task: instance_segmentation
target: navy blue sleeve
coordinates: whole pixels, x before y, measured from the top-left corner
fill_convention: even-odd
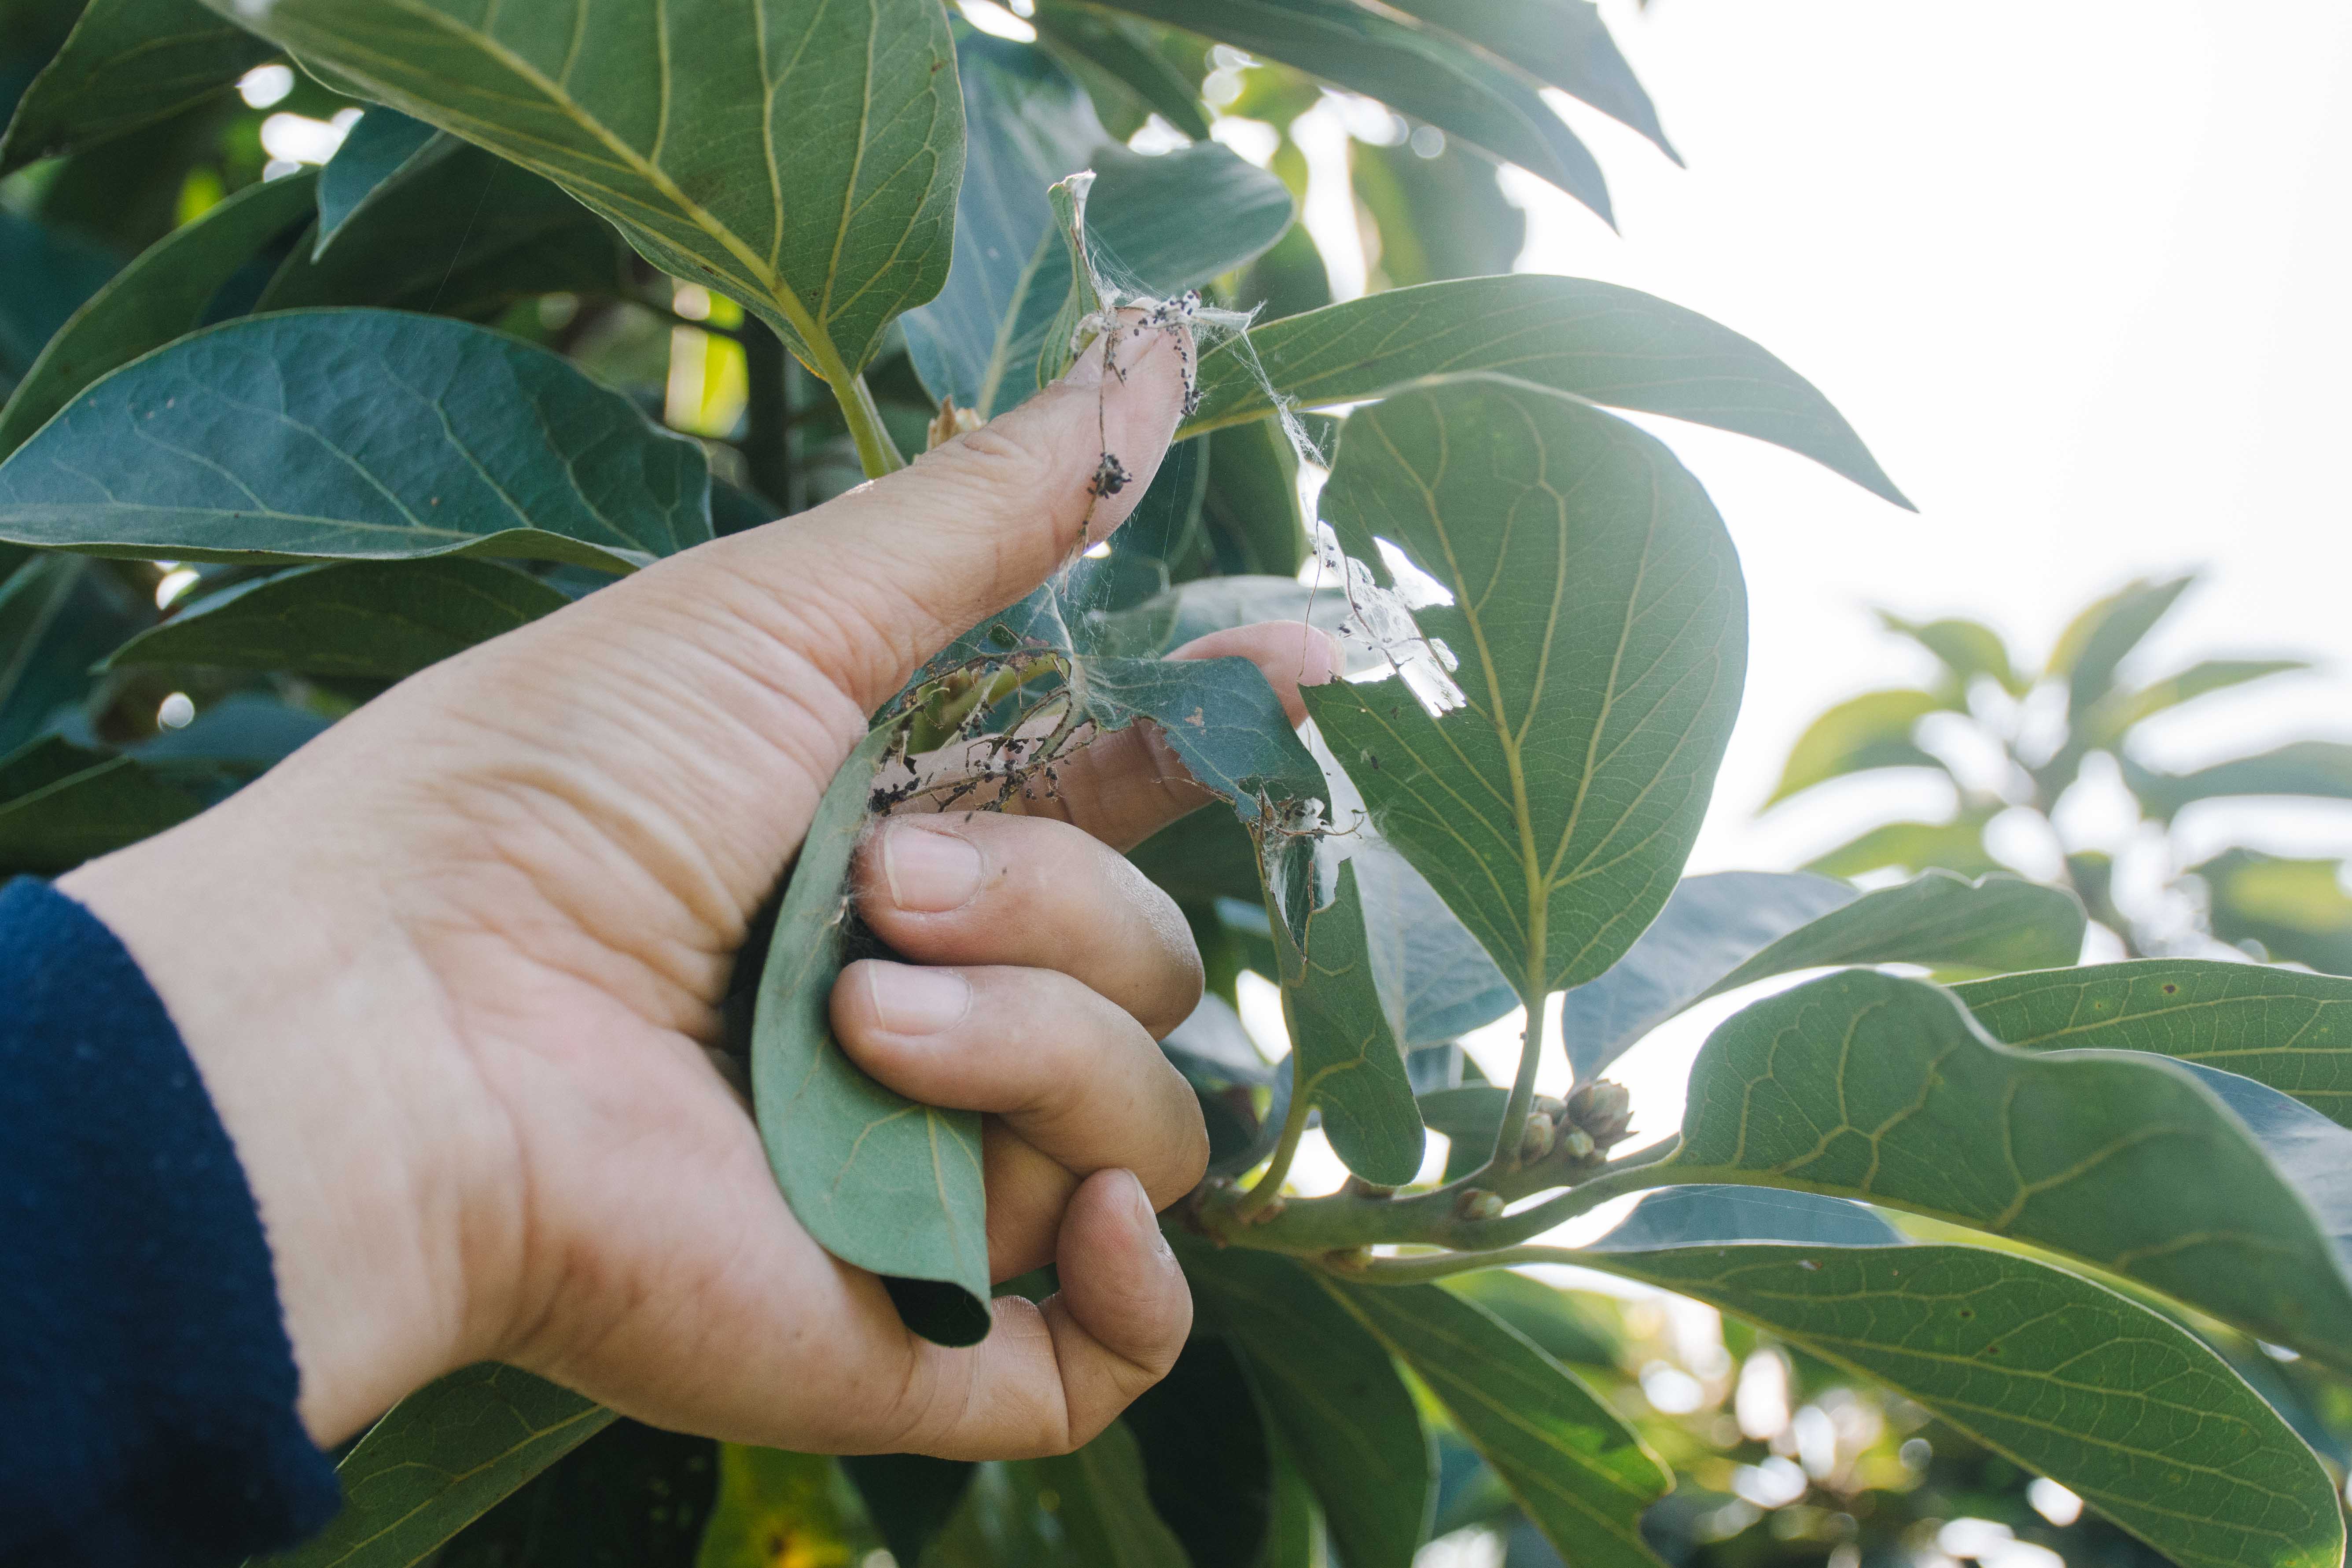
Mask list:
[[[41,883],[21,879],[0,890],[0,1563],[51,1565],[211,1564],[290,1544],[321,1527],[341,1503],[332,1468],[297,1419],[298,1373],[280,1316],[268,1244],[238,1159],[173,1023],[127,950],[88,910]]]

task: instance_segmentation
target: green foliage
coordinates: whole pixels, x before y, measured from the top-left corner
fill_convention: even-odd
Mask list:
[[[1882,612],[1885,628],[1924,647],[1943,668],[1929,686],[1864,692],[1821,714],[1795,743],[1769,806],[1833,781],[1894,767],[1930,770],[1949,779],[1957,802],[1948,821],[1885,823],[1814,858],[1807,869],[1839,877],[1935,867],[1972,876],[2006,868],[1986,841],[1986,828],[2007,811],[2042,818],[2049,837],[2063,847],[2066,882],[2131,954],[2202,955],[2226,943],[2246,953],[2352,973],[2352,905],[2338,861],[2286,860],[2238,847],[2193,866],[2185,864],[2173,824],[2205,802],[2272,798],[2352,799],[2352,745],[2310,740],[2177,773],[2141,762],[2141,726],[2194,701],[2310,667],[2294,658],[2202,660],[2170,673],[2133,680],[2142,645],[2193,584],[2186,577],[2158,583],[2136,582],[2083,609],[2061,634],[2045,667],[2036,673],[1982,623],[1954,618],[1918,623]],[[2070,842],[2057,825],[2070,792],[2105,787],[2087,764],[2105,756],[2143,819],[2164,834],[2106,835],[2099,844]],[[2038,687],[2063,707],[2063,730],[2053,738],[2032,726]],[[2120,902],[2115,853],[2135,863]],[[2000,759],[1990,778],[1980,760],[1989,753]]]
[[[903,1568],[1408,1568],[1433,1530],[1488,1531],[1521,1563],[1891,1561],[1918,1521],[1977,1510],[2099,1561],[2321,1565],[2342,1550],[2328,1463],[2351,1454],[2348,981],[2183,954],[2076,970],[2084,913],[2132,934],[2099,846],[2070,846],[2068,889],[1998,875],[1983,830],[2003,810],[2052,811],[2101,751],[2158,824],[2217,799],[2352,794],[2344,747],[2313,742],[2174,773],[2138,754],[2140,724],[2297,664],[2221,659],[2140,680],[2138,647],[2187,584],[2138,583],[2085,612],[2036,671],[1977,621],[1885,619],[1936,674],[1841,705],[1800,742],[1776,800],[1886,766],[1950,770],[1949,726],[1976,724],[2007,751],[2001,784],[1959,789],[1952,821],[1886,825],[1821,857],[1815,871],[1923,873],[1869,891],[1825,875],[1681,875],[1740,696],[1746,597],[1729,536],[1698,483],[1617,407],[1769,440],[1904,504],[1850,426],[1779,358],[1725,327],[1624,288],[1505,270],[1526,232],[1488,161],[1510,160],[1608,214],[1599,166],[1541,98],[1564,90],[1673,153],[1654,110],[1586,0],[1039,0],[1034,46],[972,33],[933,0],[744,0],[593,13],[580,0],[90,0],[0,17],[0,868],[51,873],[186,819],[379,690],[648,563],[887,472],[946,404],[992,416],[1063,367],[1114,300],[1197,321],[1200,404],[1112,549],[971,630],[917,676],[833,783],[745,978],[753,1110],[783,1194],[823,1246],[885,1279],[910,1329],[949,1343],[984,1334],[990,1292],[976,1120],[881,1091],[834,1044],[825,997],[856,931],[844,878],[867,819],[908,795],[993,807],[1092,737],[1142,722],[1221,800],[1134,854],[1185,910],[1218,993],[1163,1047],[1200,1096],[1219,1172],[1165,1221],[1196,1297],[1196,1334],[1168,1380],[1076,1454],[982,1464],[781,1454],[650,1432],[512,1368],[473,1367],[407,1398],[344,1458],[345,1514],[286,1563],[850,1567],[885,1546]],[[2352,907],[2332,866],[2232,851],[2171,875],[2224,942],[2352,967]],[[1330,82],[1402,116],[1347,158],[1376,291],[1339,303],[1299,210],[1309,175],[1291,127]],[[1636,1151],[1608,1065],[1700,1000],[1814,968],[1837,972],[1731,1015],[1698,1058],[1682,1137]],[[1356,680],[1310,690],[1311,745],[1249,662],[1164,658],[1200,635],[1267,618],[1344,628]],[[258,120],[226,90],[251,65],[296,57],[304,68],[280,111],[354,123],[325,168],[263,181]],[[1670,1348],[1654,1312],[1495,1265],[1577,1263],[1677,1292],[1727,1314],[1719,1365]],[[1455,1042],[1523,1004],[1537,1021],[1512,1083],[1486,1083]],[[1247,968],[1279,989],[1294,1050],[1270,1065],[1231,1009]],[[1787,1384],[1786,1419],[1724,1436],[1735,1359]],[[1332,1194],[1297,1191],[1292,1157],[1318,1128],[1357,1178]],[[1640,1192],[1631,1217],[1590,1247],[1541,1246],[1554,1224]],[[2045,1530],[2017,1490],[2036,1473],[2074,1489],[2093,1514]],[[1207,136],[1226,112],[1276,128],[1263,170]],[[1146,157],[1125,143],[1155,113],[1194,144]],[[1770,1465],[1810,1501],[1749,1502]],[[1329,459],[1317,517],[1301,510],[1303,465]],[[1790,1458],[1839,1411],[1835,1455]],[[1574,1088],[1533,1092],[1556,1049]]]

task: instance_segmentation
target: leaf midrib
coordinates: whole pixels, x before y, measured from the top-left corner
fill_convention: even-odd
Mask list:
[[[637,152],[580,105],[564,88],[491,37],[414,0],[382,0],[385,4],[467,43],[531,86],[581,130],[675,205],[678,211],[746,268],[751,279],[783,312],[819,361],[817,370],[831,384],[845,385],[850,374],[841,353],[797,292],[730,226],[685,194],[659,165]],[[666,103],[669,79],[666,26],[656,21],[664,49],[662,73]],[[535,171],[563,184],[553,169],[541,166]]]

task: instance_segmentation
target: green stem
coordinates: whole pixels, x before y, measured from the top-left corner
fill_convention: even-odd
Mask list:
[[[1311,1107],[1310,1099],[1295,1088],[1287,1108],[1283,1130],[1269,1163],[1262,1176],[1234,1205],[1233,1214],[1244,1225],[1252,1223],[1278,1194],[1305,1133]]]
[[[1586,1255],[1575,1248],[1540,1246],[1522,1246],[1474,1253],[1449,1252],[1425,1256],[1378,1258],[1351,1266],[1328,1262],[1320,1264],[1328,1273],[1354,1283],[1374,1285],[1402,1285],[1430,1282],[1461,1274],[1495,1268],[1530,1263],[1590,1264]]]
[[[1528,1115],[1532,1108],[1537,1076],[1540,1067],[1548,995],[1540,959],[1545,949],[1539,931],[1544,910],[1540,903],[1536,906],[1537,936],[1530,943],[1532,953],[1525,994],[1535,999],[1527,1005],[1527,1022],[1523,1033],[1522,1054],[1488,1164],[1490,1170],[1509,1171],[1518,1168]]]
[[[1221,1244],[1310,1257],[1378,1245],[1423,1245],[1480,1252],[1514,1246],[1616,1197],[1673,1180],[1658,1168],[1679,1144],[1674,1142],[1599,1167],[1576,1164],[1562,1148],[1514,1172],[1466,1177],[1428,1193],[1388,1198],[1343,1189],[1326,1197],[1288,1200],[1278,1212],[1260,1214],[1271,1201],[1276,1185],[1264,1180],[1245,1193],[1229,1186],[1205,1188],[1193,1211],[1199,1228]],[[1508,1203],[1556,1188],[1567,1188],[1554,1198],[1517,1214],[1483,1221],[1462,1214],[1465,1193],[1491,1191]],[[1268,1175],[1287,1172],[1280,1152]]]
[[[871,391],[861,375],[844,367],[840,377],[827,379],[841,407],[867,479],[876,479],[907,466],[884,423]]]

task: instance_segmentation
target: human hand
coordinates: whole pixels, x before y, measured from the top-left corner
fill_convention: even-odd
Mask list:
[[[1061,1450],[1087,1439],[1172,1363],[1190,1324],[1189,1293],[1150,1217],[1199,1179],[1206,1145],[1192,1095],[1152,1046],[1197,1000],[1199,963],[1181,916],[1116,853],[1206,798],[1144,728],[1103,737],[1064,766],[1052,815],[899,817],[863,846],[853,876],[866,920],[907,963],[852,964],[833,996],[842,1044],[876,1077],[923,1100],[984,1110],[991,1260],[1000,1279],[1056,1259],[1064,1289],[1044,1306],[1002,1300],[985,1342],[950,1351],[909,1336],[875,1279],[830,1258],[798,1226],[775,1187],[751,1121],[709,1055],[732,960],[869,714],[958,631],[1011,603],[1121,520],[1158,468],[1184,393],[1174,342],[1129,339],[1108,383],[1092,351],[1064,384],[889,477],[807,513],[688,551],[397,686],[213,812],[60,880],[131,949],[173,1016],[234,1140],[269,1233],[309,1429],[331,1444],[434,1375],[479,1359],[513,1361],[655,1424],[787,1448],[1001,1457]],[[1329,646],[1301,626],[1228,632],[1189,651],[1254,658],[1297,713],[1297,685],[1329,678]],[[1115,498],[1089,491],[1106,447],[1135,476]]]

